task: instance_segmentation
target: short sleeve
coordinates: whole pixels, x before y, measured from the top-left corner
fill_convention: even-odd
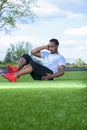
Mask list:
[[[66,66],[66,61],[64,57],[62,55],[59,60],[59,65],[63,65]]]

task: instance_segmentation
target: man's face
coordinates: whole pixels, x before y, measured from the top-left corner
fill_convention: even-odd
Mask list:
[[[49,42],[49,50],[53,55],[53,53],[57,53],[58,45],[57,45],[53,42]]]

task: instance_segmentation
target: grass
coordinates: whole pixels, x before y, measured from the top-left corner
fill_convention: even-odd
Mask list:
[[[15,83],[11,83],[7,81],[7,80],[0,76],[0,129],[3,130],[86,130],[87,128],[87,72],[85,71],[80,71],[76,72],[66,72],[64,76],[58,78],[54,81],[34,81],[28,76],[27,75],[22,77]]]

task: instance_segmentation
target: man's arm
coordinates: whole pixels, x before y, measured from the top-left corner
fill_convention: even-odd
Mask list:
[[[61,76],[64,75],[65,71],[65,66],[64,65],[60,65],[59,68],[59,72],[54,74],[47,73],[47,75],[42,77],[42,80],[47,80],[52,78],[56,78]]]
[[[65,71],[65,67],[66,66],[63,65],[59,66],[59,72],[54,74],[53,73],[53,78],[59,77],[63,75],[64,75]]]
[[[41,57],[40,52],[40,51],[44,49],[48,49],[48,45],[43,45],[45,46],[38,47],[32,50],[31,53],[33,55],[39,57]]]

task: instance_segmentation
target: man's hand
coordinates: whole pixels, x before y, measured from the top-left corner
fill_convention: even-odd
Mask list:
[[[46,73],[46,76],[42,76],[42,80],[48,80],[54,77],[53,76],[53,75],[49,73]]]

